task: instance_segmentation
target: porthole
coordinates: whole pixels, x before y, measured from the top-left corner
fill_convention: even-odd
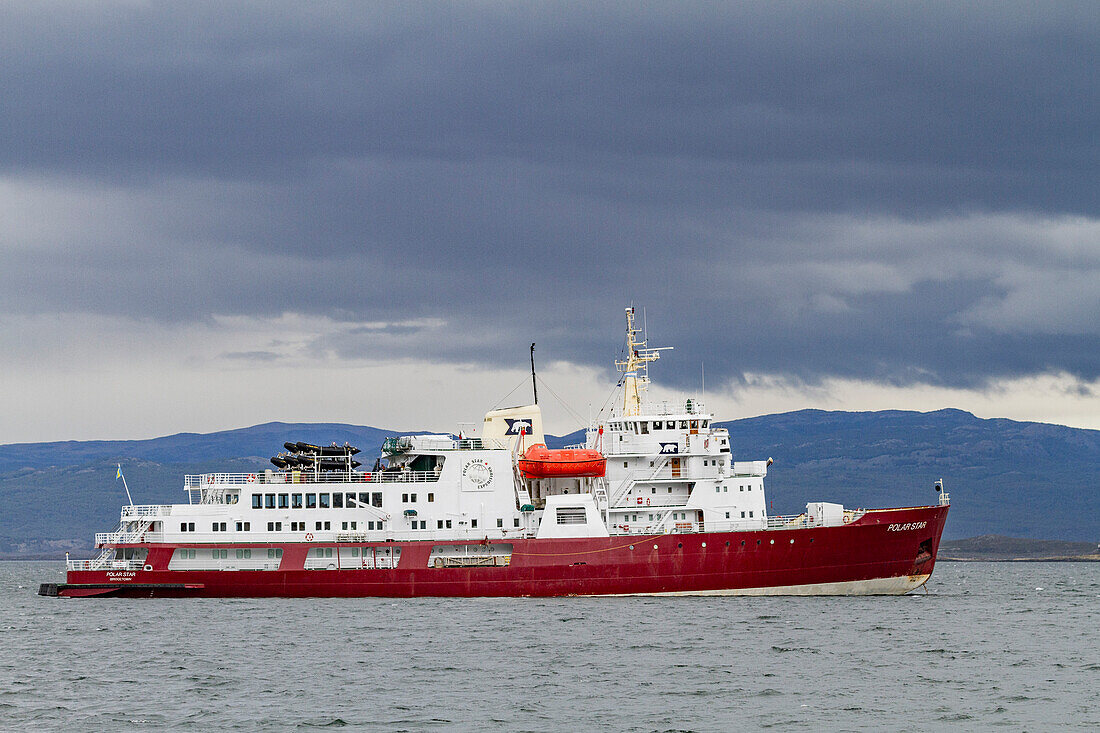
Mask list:
[[[629,548],[630,550],[634,550],[635,549],[634,545],[630,545]]]
[[[773,538],[771,541],[770,539],[770,544],[773,545],[775,544],[775,542]]]
[[[658,545],[656,544],[654,544],[653,547],[654,550],[658,549]]]
[[[701,545],[702,548],[706,548],[707,545],[706,542],[702,542]]]
[[[678,548],[683,548],[683,544],[682,543],[678,543]]]
[[[727,548],[728,547],[730,546],[730,542],[728,541],[727,540],[725,544]],[[744,544],[743,540],[742,542],[742,546]]]
[[[793,538],[790,540],[790,544],[794,544],[795,540]]]
[[[756,543],[758,547],[761,543],[761,540],[758,539],[756,542]]]

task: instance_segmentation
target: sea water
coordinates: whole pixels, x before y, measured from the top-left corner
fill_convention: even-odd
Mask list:
[[[0,562],[0,730],[276,730],[342,727],[365,730],[695,731],[780,728],[794,730],[1082,729],[1100,727],[1100,563],[940,563],[926,589],[904,597],[834,598],[745,598],[721,597],[516,599],[230,599],[61,599],[36,596],[39,582],[63,580],[60,562]]]

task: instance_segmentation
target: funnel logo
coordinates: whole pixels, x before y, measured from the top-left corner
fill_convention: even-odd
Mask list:
[[[532,435],[532,424],[530,420],[521,418],[513,419],[505,418],[507,426],[506,435],[518,435],[523,434],[528,435]]]
[[[660,454],[678,454],[678,444],[673,442],[671,443],[660,443]]]

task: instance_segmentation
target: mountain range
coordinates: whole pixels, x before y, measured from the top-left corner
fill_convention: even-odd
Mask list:
[[[990,534],[1084,542],[1100,540],[1100,431],[1002,419],[981,419],[961,410],[926,412],[896,411],[856,412],[797,411],[718,423],[729,430],[735,460],[774,458],[766,484],[771,514],[800,513],[808,501],[836,501],[851,507],[877,507],[935,503],[934,481],[942,478],[953,503],[944,538],[955,539]],[[0,557],[41,557],[69,551],[88,552],[93,532],[113,530],[120,506],[127,501],[123,483],[115,479],[116,464],[121,463],[135,503],[186,503],[181,477],[188,473],[262,470],[286,440],[323,444],[347,442],[362,448],[362,462],[372,464],[384,439],[399,432],[372,427],[343,424],[268,423],[251,427],[205,434],[184,433],[145,440],[119,441],[75,441],[0,445]],[[582,441],[582,433],[546,437],[551,447]]]

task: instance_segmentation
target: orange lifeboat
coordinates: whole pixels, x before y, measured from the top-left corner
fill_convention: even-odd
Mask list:
[[[518,467],[525,478],[590,477],[601,477],[605,475],[606,459],[597,449],[549,449],[543,444],[536,444],[529,447],[518,461]]]

